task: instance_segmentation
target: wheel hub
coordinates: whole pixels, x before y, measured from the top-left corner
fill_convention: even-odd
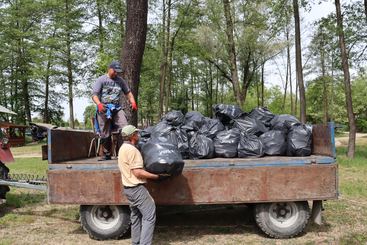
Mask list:
[[[291,211],[289,206],[288,208],[285,203],[281,204],[278,203],[276,206],[277,207],[273,209],[274,214],[275,212],[276,218],[279,218],[286,219],[288,215],[289,216]]]
[[[101,213],[101,217],[102,217],[107,220],[113,217],[113,214],[111,210],[108,206],[107,206],[103,208],[102,207],[100,211]]]
[[[99,227],[98,228],[103,230],[110,229],[116,225],[119,221],[120,217],[117,207],[112,205],[110,206],[100,206],[96,205],[95,207],[94,205],[91,211],[91,219],[95,226]]]
[[[296,222],[299,215],[298,213],[298,209],[295,203],[289,202],[291,203],[274,203],[270,205],[269,212],[269,217],[273,224],[279,227],[283,228],[288,227],[292,225]]]

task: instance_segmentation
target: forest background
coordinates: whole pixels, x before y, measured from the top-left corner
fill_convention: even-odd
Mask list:
[[[264,106],[276,114],[285,113],[295,115],[304,122],[317,123],[332,121],[349,128],[352,114],[358,132],[367,132],[367,76],[366,72],[367,26],[367,0],[342,1],[340,18],[343,28],[337,25],[336,11],[314,22],[310,29],[311,39],[308,46],[301,48],[302,32],[299,28],[299,10],[307,11],[325,1],[313,0],[240,1],[216,0],[151,0],[141,9],[144,15],[132,17],[147,23],[146,39],[141,49],[144,58],[139,66],[140,76],[129,83],[138,99],[139,110],[134,120],[142,127],[156,123],[163,114],[171,110],[180,110],[184,112],[195,110],[206,116],[212,116],[212,105],[217,103],[238,104],[247,112],[258,106]],[[74,118],[75,98],[90,95],[92,85],[96,78],[106,72],[107,65],[113,60],[123,60],[129,26],[133,26],[134,22],[127,22],[128,11],[135,3],[148,1],[66,0],[7,0],[0,3],[0,104],[18,113],[11,117],[2,115],[3,120],[19,123],[40,122],[75,128],[91,128],[90,121],[96,108],[92,104],[85,109],[83,123]],[[265,68],[271,62],[276,65],[277,74],[265,76]],[[347,61],[343,63],[343,54],[340,43],[342,33]],[[65,115],[61,101],[67,101],[70,115]],[[348,84],[345,65],[353,71]],[[282,86],[274,85],[273,80],[280,78]],[[147,11],[155,18],[146,20]],[[337,0],[332,2],[337,6],[341,3]],[[348,101],[348,89],[352,96]],[[63,121],[64,117],[70,118],[68,122]]]

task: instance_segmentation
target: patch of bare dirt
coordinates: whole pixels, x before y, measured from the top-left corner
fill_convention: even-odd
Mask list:
[[[163,245],[194,245],[253,244],[303,244],[307,243],[316,244],[338,244],[339,239],[349,234],[364,234],[367,230],[366,225],[357,221],[347,222],[340,220],[334,208],[326,207],[323,226],[312,225],[308,226],[305,234],[297,238],[282,240],[268,238],[257,228],[252,217],[251,210],[245,206],[237,206],[232,208],[224,207],[214,207],[203,209],[182,210],[182,208],[159,208],[157,212],[157,224],[154,237],[154,244]],[[50,205],[42,203],[7,211],[19,217],[13,221],[9,221],[4,224],[0,222],[0,244],[100,244],[131,244],[129,236],[120,240],[102,241],[91,240],[81,227],[78,218],[78,206],[72,205]],[[350,212],[357,212],[356,207],[352,202],[335,201],[331,203],[343,202],[343,210]]]
[[[335,143],[336,147],[343,146],[348,146],[348,143],[349,137],[348,133],[346,133],[342,136],[336,137],[335,139]],[[356,133],[356,143],[362,145],[367,143],[367,134],[365,133]]]

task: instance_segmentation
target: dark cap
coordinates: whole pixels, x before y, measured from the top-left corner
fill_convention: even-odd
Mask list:
[[[111,68],[115,70],[117,72],[122,72],[122,68],[120,63],[117,61],[112,61],[110,65],[109,64],[109,68]]]

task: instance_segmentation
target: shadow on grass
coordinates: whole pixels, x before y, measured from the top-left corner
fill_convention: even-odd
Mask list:
[[[174,242],[187,242],[197,240],[199,237],[207,235],[231,235],[256,234],[261,236],[265,236],[256,226],[253,216],[253,211],[251,207],[243,205],[230,206],[216,205],[205,205],[203,206],[180,206],[158,207],[157,212],[157,221],[155,235],[155,240],[157,244],[168,244]]]
[[[29,210],[31,211],[19,211],[15,213],[18,215],[25,215],[30,216],[43,217],[55,219],[75,223],[79,223],[79,214],[73,209],[75,208],[67,209],[63,209],[51,208],[53,209],[42,211],[35,211]]]
[[[1,209],[0,210],[0,218],[7,214],[11,212],[15,209],[24,207],[27,205],[33,204],[42,203],[46,200],[46,194],[41,192],[35,193],[26,192],[18,191],[17,192],[11,191],[6,194],[6,204],[3,204]]]
[[[184,207],[180,206],[176,207],[157,207],[157,220],[154,238],[155,244],[170,244],[176,242],[182,243],[195,241],[204,236],[208,236],[208,245],[211,239],[216,243],[216,236],[227,235],[237,235],[246,236],[255,235],[264,238],[271,239],[257,227],[253,214],[253,209],[244,205],[228,206],[206,206]],[[324,221],[321,226],[311,223],[307,227],[304,232],[296,237],[301,237],[308,233],[330,232],[332,227]],[[128,239],[130,234],[127,234],[123,239]],[[238,241],[234,240],[234,244]]]
[[[34,191],[13,190],[7,194],[7,200],[6,204],[3,204],[0,210],[0,218],[10,213],[14,212],[18,216],[30,216],[45,217],[57,219],[72,222],[78,223],[79,215],[74,208],[68,208],[70,207],[62,208],[57,208],[51,207],[51,209],[40,211],[33,210],[19,211],[20,210],[15,211],[16,209],[39,204],[44,206],[47,198],[46,193],[42,192]]]
[[[305,233],[326,233],[331,231],[332,230],[332,226],[324,220],[323,219],[323,223],[320,225],[318,225],[314,223],[313,224],[311,220],[308,222],[310,222],[305,231]]]

